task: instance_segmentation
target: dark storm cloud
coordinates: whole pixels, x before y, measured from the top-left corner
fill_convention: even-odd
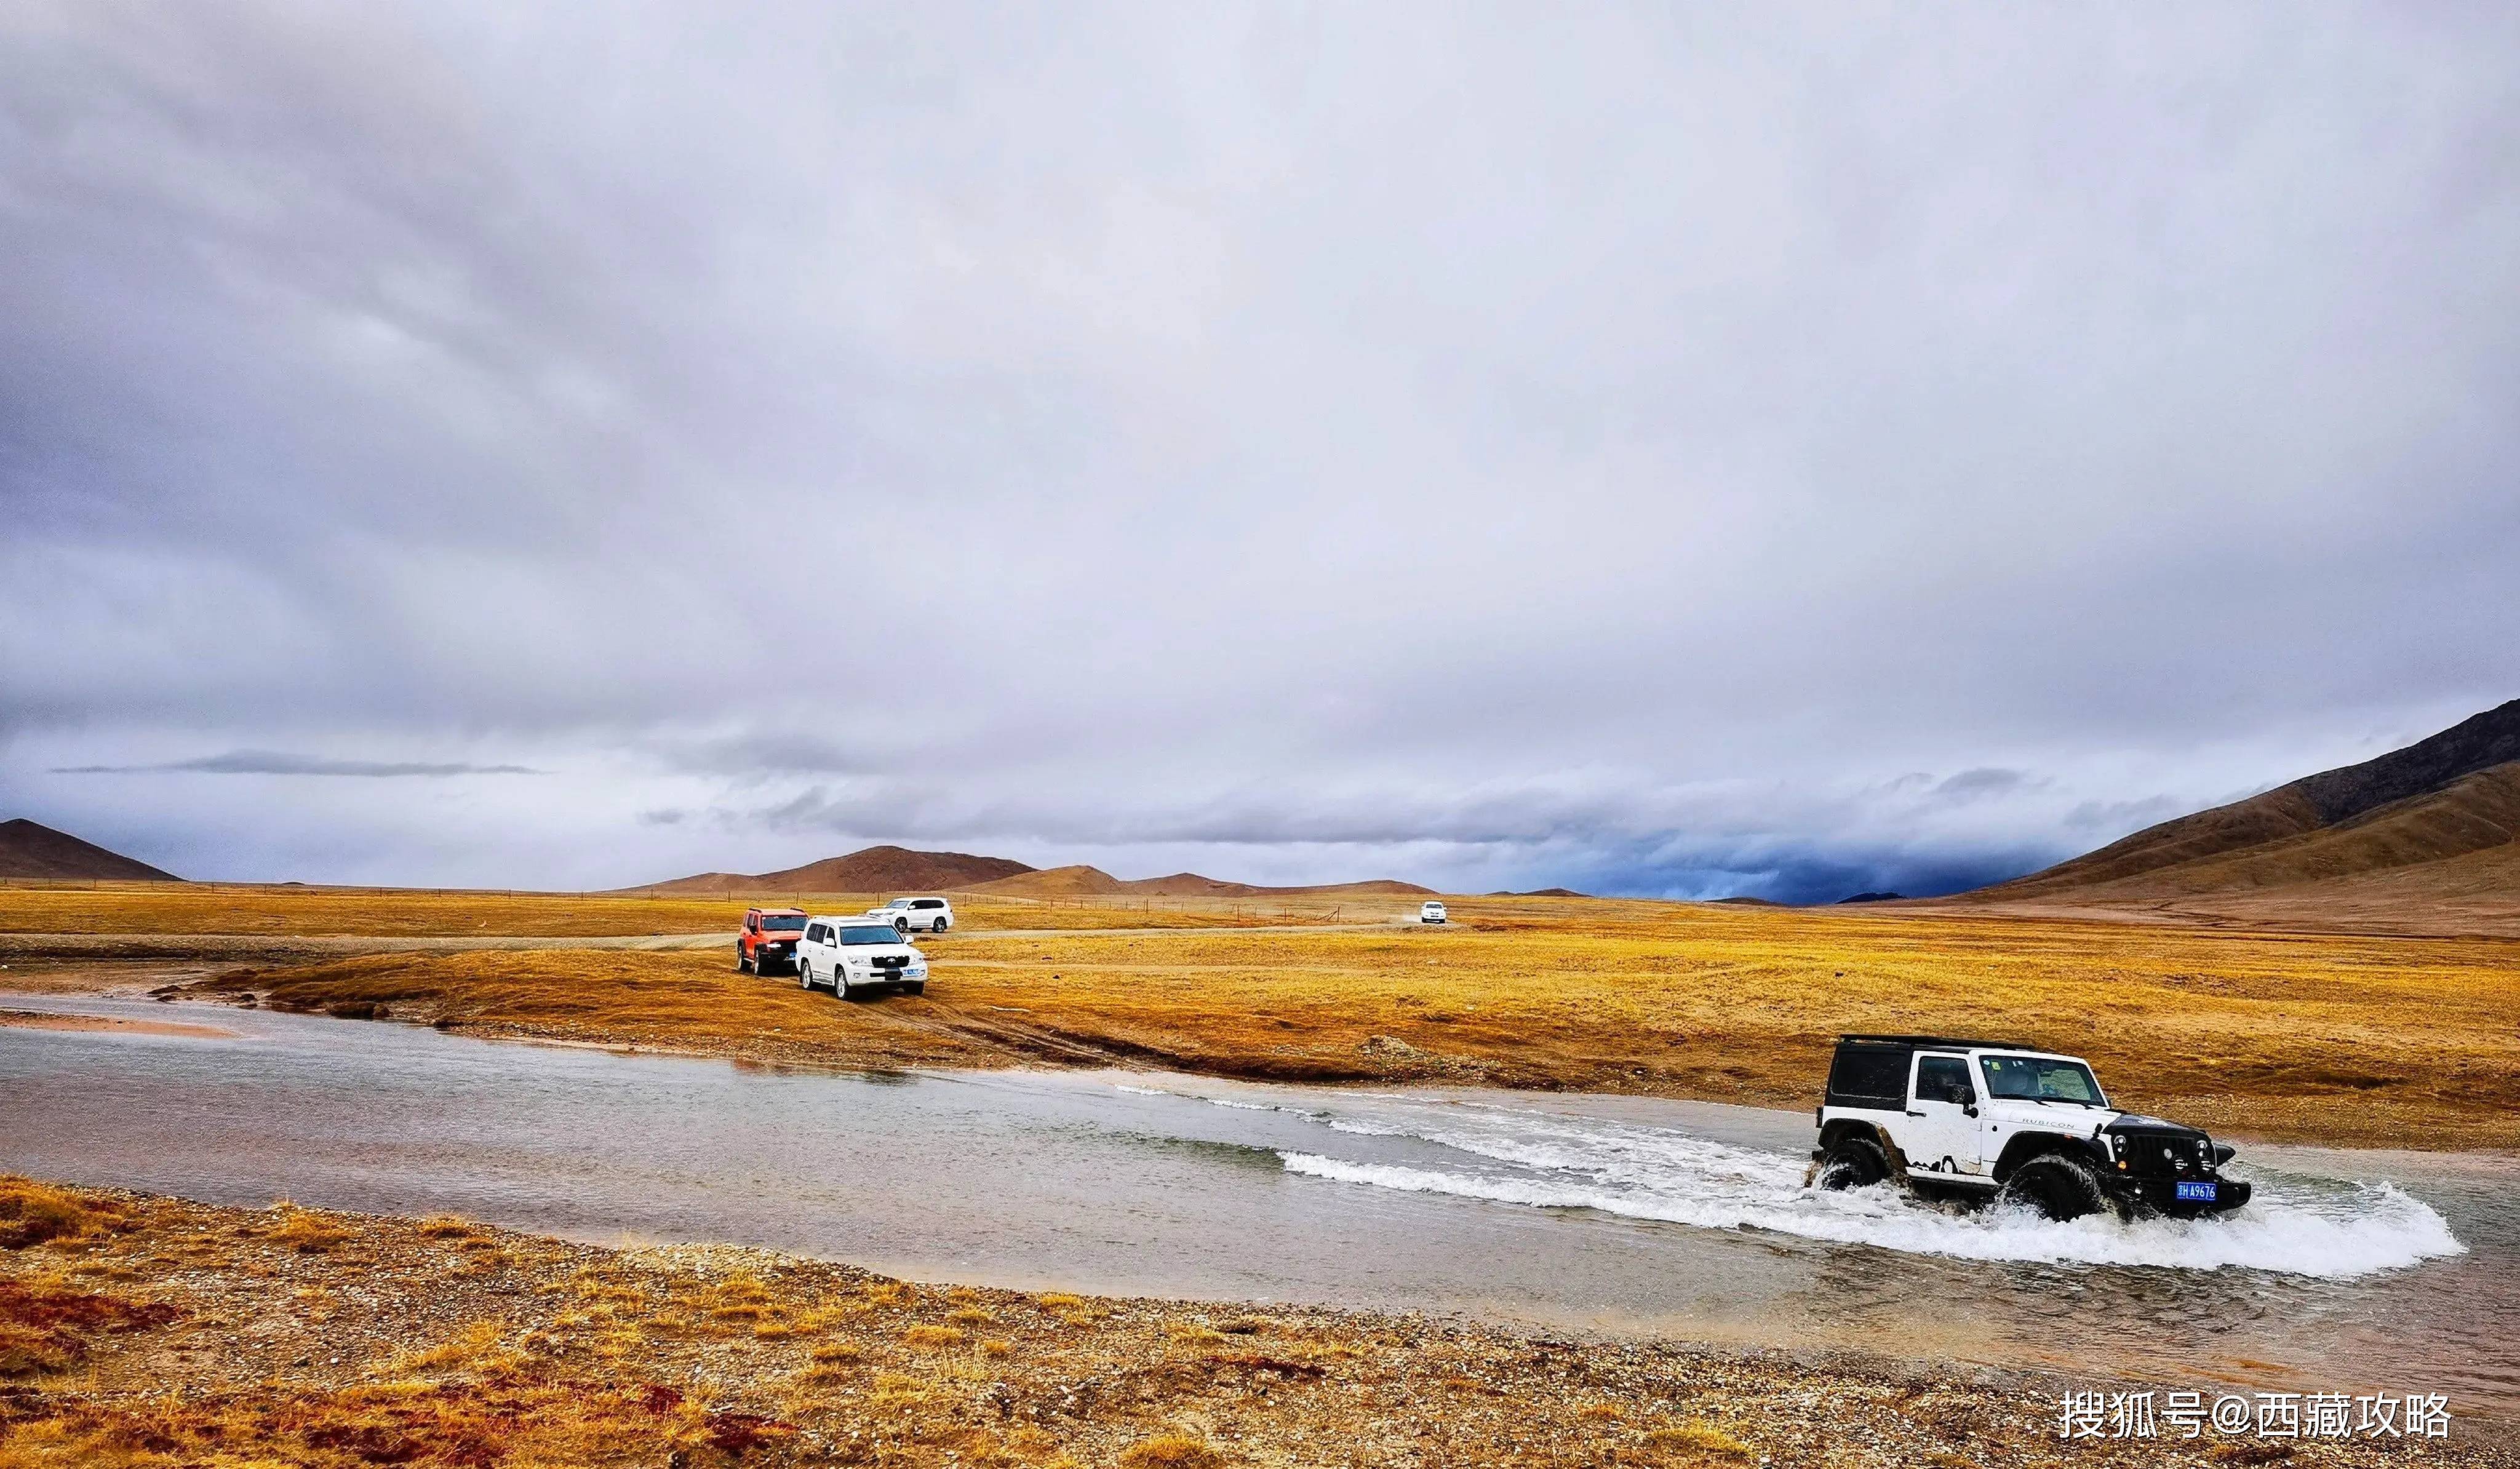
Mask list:
[[[760,870],[877,839],[1274,880],[1387,872],[1449,885],[1804,895],[1931,890],[2066,856],[2138,824],[2425,734],[2520,688],[2513,378],[2520,369],[2520,14],[2505,9],[1588,8],[1547,18],[1431,6],[849,10],[212,4],[35,3],[0,11],[0,783],[13,808],[199,873],[609,885],[709,867]],[[185,782],[179,804],[159,777],[201,749],[382,751],[371,774],[551,773],[533,781]]]
[[[517,765],[353,760],[263,751],[243,750],[191,759],[144,764],[65,766],[50,768],[51,775],[117,775],[170,773],[383,778],[438,778],[473,775],[541,775],[547,772]]]

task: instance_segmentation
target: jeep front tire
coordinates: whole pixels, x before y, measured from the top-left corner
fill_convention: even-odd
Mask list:
[[[2066,1153],[2043,1153],[2018,1165],[2001,1188],[1998,1202],[2029,1206],[2051,1223],[2079,1219],[2111,1207],[2098,1172],[2088,1162]]]
[[[1836,1191],[1868,1186],[1882,1182],[1890,1177],[1890,1162],[1878,1143],[1866,1136],[1844,1137],[1830,1149],[1821,1164],[1814,1179],[1816,1186],[1825,1190]]]

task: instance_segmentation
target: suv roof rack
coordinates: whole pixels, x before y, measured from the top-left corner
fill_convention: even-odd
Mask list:
[[[1926,1035],[1843,1034],[1838,1038],[1841,1043],[1855,1043],[1980,1048],[2035,1049],[2018,1043]]]

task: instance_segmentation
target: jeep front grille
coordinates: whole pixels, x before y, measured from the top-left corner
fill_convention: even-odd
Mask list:
[[[2138,1176],[2203,1177],[2214,1172],[2208,1142],[2202,1137],[2192,1134],[2144,1131],[2115,1132],[2119,1156],[2128,1166],[2126,1172]]]

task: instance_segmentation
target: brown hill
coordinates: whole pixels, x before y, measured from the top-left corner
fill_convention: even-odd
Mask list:
[[[2514,700],[2403,749],[2359,764],[2314,775],[2247,799],[2167,822],[2038,873],[1962,896],[1960,903],[2153,911],[2171,916],[2415,932],[2520,932],[2520,700]]]
[[[1071,866],[1024,873],[977,885],[975,891],[1003,896],[1036,898],[1102,896],[1253,898],[1303,896],[1407,897],[1429,895],[1433,890],[1403,882],[1383,880],[1289,887],[1270,887],[1214,879],[1187,872],[1152,878],[1123,880],[1089,866]]]
[[[0,823],[0,878],[150,881],[182,881],[170,873],[22,818]]]
[[[1007,876],[975,885],[975,891],[1013,897],[1038,897],[1115,896],[1127,890],[1125,885],[1109,874],[1090,866],[1072,865]]]
[[[707,894],[768,891],[801,893],[885,894],[914,890],[961,890],[1031,872],[1035,869],[1012,860],[946,852],[922,852],[889,845],[882,845],[779,871],[757,874],[709,872],[654,884],[636,891],[668,894]]]

